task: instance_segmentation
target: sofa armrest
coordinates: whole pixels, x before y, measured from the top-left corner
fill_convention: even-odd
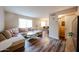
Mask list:
[[[25,49],[24,48],[25,43],[24,40],[20,40],[15,42],[7,49],[11,52],[15,51],[15,52],[20,50],[20,48],[21,48]]]

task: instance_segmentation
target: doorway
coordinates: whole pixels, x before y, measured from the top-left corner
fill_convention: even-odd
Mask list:
[[[61,16],[61,18],[59,15],[58,19],[59,17],[59,39],[64,40],[65,40],[65,16]]]
[[[74,21],[76,17],[76,13],[74,12],[70,12],[72,13],[61,14],[63,15],[58,15],[59,25],[59,39],[64,40],[68,39],[69,38],[68,34],[69,32],[73,32],[72,25],[73,27],[73,19]]]

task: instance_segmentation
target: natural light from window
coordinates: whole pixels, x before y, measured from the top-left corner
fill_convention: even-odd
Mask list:
[[[47,26],[46,25],[45,21],[41,21],[41,27]]]
[[[19,18],[19,28],[31,28],[32,26],[32,20],[28,19]]]

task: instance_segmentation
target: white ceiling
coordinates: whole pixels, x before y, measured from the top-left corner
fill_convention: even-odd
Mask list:
[[[6,10],[6,11],[18,14],[26,16],[34,17],[39,18],[45,18],[49,17],[50,14],[55,12],[60,11],[66,9],[71,8],[71,6],[7,6],[3,8]]]

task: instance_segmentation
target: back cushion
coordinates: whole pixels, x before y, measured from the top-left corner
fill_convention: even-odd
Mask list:
[[[5,31],[1,33],[8,39],[12,37],[12,35],[10,31],[6,30]]]
[[[13,38],[15,35],[16,37],[19,32],[19,29],[17,28],[13,28],[12,30],[13,34],[12,33]]]
[[[6,39],[4,35],[2,34],[0,34],[0,42]]]
[[[20,33],[19,32],[18,28],[13,28],[12,31],[14,34]]]
[[[27,32],[29,30],[26,28],[19,28],[19,32]]]
[[[8,30],[13,36],[13,30],[12,29],[8,29]]]

